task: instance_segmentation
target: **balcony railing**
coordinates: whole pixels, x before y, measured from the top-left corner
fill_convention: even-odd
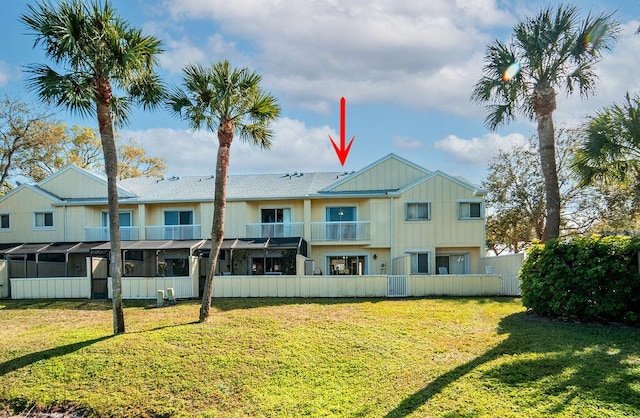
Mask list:
[[[146,239],[151,240],[178,240],[201,239],[201,225],[163,225],[159,226],[145,226]]]
[[[109,231],[109,227],[85,227],[85,241],[110,241]],[[135,226],[121,226],[120,229],[121,240],[125,241],[138,240],[139,238],[139,227]]]
[[[246,236],[252,238],[270,238],[293,237],[300,237],[303,235],[304,225],[303,223],[250,223],[246,225]]]
[[[342,222],[339,221],[335,222],[311,222],[312,232],[311,240],[315,241],[366,241],[370,239],[370,221],[354,221]]]

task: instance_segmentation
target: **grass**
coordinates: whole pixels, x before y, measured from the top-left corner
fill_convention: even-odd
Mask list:
[[[451,417],[640,416],[640,328],[557,322],[526,315],[519,299],[504,298],[462,299],[236,299],[214,300],[212,319],[207,323],[195,323],[200,304],[190,300],[158,310],[150,302],[126,303],[127,334],[111,336],[111,304],[91,301],[0,301],[0,410],[51,409],[59,405],[95,416],[150,416],[277,417],[320,416],[377,417],[428,416]]]

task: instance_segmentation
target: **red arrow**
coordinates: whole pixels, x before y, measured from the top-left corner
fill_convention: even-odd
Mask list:
[[[340,149],[336,144],[331,136],[329,135],[330,140],[339,159],[343,167],[346,160],[355,137],[353,137],[345,149],[346,135],[345,133],[346,129],[346,101],[343,96],[340,101]]]

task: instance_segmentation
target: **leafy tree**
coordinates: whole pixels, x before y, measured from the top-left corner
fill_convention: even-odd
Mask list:
[[[216,63],[206,68],[197,64],[191,64],[184,68],[183,88],[177,87],[171,92],[168,102],[169,109],[177,116],[189,123],[191,128],[195,130],[202,128],[217,132],[219,142],[216,165],[214,204],[211,239],[212,246],[209,258],[209,273],[206,280],[199,320],[204,322],[209,318],[214,275],[221,245],[224,237],[224,224],[226,201],[226,189],[231,145],[236,133],[243,140],[247,140],[262,148],[268,149],[271,144],[272,132],[269,125],[280,115],[280,108],[272,95],[262,91],[260,85],[261,77],[247,68],[231,68],[228,61]]]
[[[9,182],[10,178],[24,175],[22,168],[26,162],[28,150],[39,150],[44,148],[40,135],[44,126],[51,126],[50,113],[36,108],[21,100],[6,95],[0,101],[0,194],[4,194],[12,189],[13,185]]]
[[[619,23],[613,19],[612,14],[589,15],[582,22],[578,18],[578,9],[574,6],[565,6],[560,4],[555,11],[550,7],[545,8],[534,17],[526,19],[515,26],[512,39],[508,44],[496,39],[486,52],[482,78],[477,82],[471,95],[472,99],[484,105],[488,112],[486,123],[491,130],[502,124],[515,120],[517,112],[537,122],[538,146],[545,187],[546,225],[543,240],[559,237],[561,223],[561,210],[560,189],[557,176],[553,114],[556,108],[556,94],[559,89],[571,94],[577,90],[581,96],[588,96],[594,89],[597,76],[593,70],[603,51],[610,48],[618,32]]]
[[[57,68],[36,64],[27,68],[31,75],[28,85],[45,101],[65,108],[82,116],[97,117],[108,184],[108,195],[111,261],[110,266],[113,288],[113,324],[114,334],[124,333],[125,328],[121,289],[121,253],[117,185],[118,160],[114,136],[114,126],[125,124],[128,120],[132,105],[140,104],[146,109],[159,105],[164,99],[164,88],[155,70],[158,55],[161,51],[159,39],[143,35],[139,29],[133,28],[118,15],[108,0],[102,1],[61,0],[55,3],[43,1],[28,6],[28,11],[19,18],[35,38],[34,46],[41,45],[49,58]]]
[[[71,164],[99,173],[105,173],[104,161],[102,157],[101,142],[99,135],[95,130],[87,127],[74,126],[61,132],[56,128],[56,134],[46,137],[42,136],[43,146],[37,149],[26,150],[30,155],[27,166],[23,169],[23,174],[37,182],[52,174],[66,165]],[[117,138],[115,138],[118,157],[118,179],[146,176],[151,177],[163,177],[166,170],[166,164],[163,158],[147,156],[145,149],[132,140],[125,142]],[[65,125],[59,125],[64,129]]]
[[[487,201],[487,247],[496,254],[506,250],[517,253],[534,240],[542,240],[547,222],[544,195],[544,181],[534,137],[527,144],[500,151],[489,164],[489,174],[482,183],[482,187],[488,190]],[[602,232],[601,227],[608,222],[613,222],[618,213],[611,210],[614,204],[620,207],[625,200],[620,194],[599,184],[588,187],[580,187],[571,169],[571,164],[581,139],[581,129],[560,129],[557,134],[556,149],[556,164],[561,194],[561,235],[576,235],[598,231]],[[618,226],[625,225],[618,219]]]

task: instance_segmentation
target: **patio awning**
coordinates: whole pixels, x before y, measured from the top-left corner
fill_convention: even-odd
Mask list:
[[[279,249],[300,249],[301,245],[304,241],[302,237],[285,237],[281,238],[232,238],[224,239],[220,250],[262,250],[278,248]],[[198,251],[203,254],[208,254],[211,249],[211,240],[207,239],[198,249]]]
[[[121,241],[121,250],[160,250],[183,249],[193,250],[203,244],[204,240],[143,240],[139,241]],[[105,243],[92,247],[92,251],[106,251],[110,250],[110,242],[105,242]]]
[[[6,251],[5,250],[5,254],[14,255],[18,255],[33,254],[41,252],[45,248],[51,245],[50,243],[36,243],[30,244],[26,243],[15,247],[14,247]]]

